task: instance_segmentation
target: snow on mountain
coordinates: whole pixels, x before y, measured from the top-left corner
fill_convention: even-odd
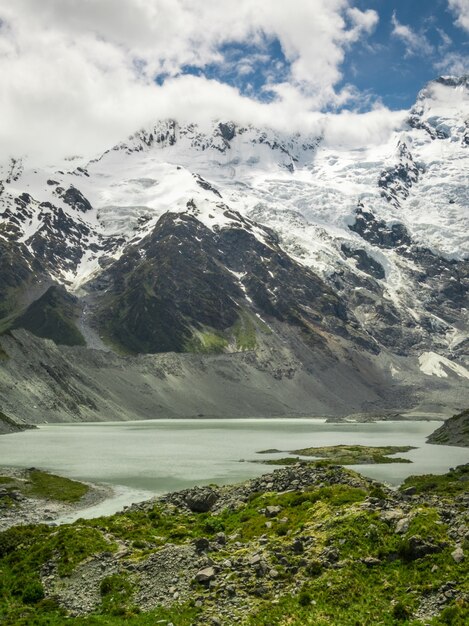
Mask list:
[[[452,372],[458,376],[464,378],[469,379],[469,370],[462,366],[455,363],[444,357],[432,352],[424,352],[419,358],[420,369],[424,373],[430,376],[436,376],[440,378],[448,378],[448,372]]]
[[[251,220],[254,235],[265,243],[263,225],[279,234],[281,247],[297,262],[312,269],[343,297],[356,318],[378,343],[401,351],[431,348],[457,352],[468,338],[467,298],[468,286],[469,230],[469,79],[443,78],[431,82],[420,94],[403,127],[391,135],[387,143],[356,148],[327,144],[323,138],[299,133],[290,135],[269,129],[240,126],[231,121],[217,121],[204,128],[171,120],[158,122],[153,128],[142,130],[93,161],[68,170],[36,170],[17,160],[3,167],[0,174],[0,238],[23,243],[33,256],[42,260],[53,278],[77,292],[104,267],[152,232],[161,216],[170,211],[190,214],[214,232],[238,221],[229,210]],[[394,326],[397,337],[387,338],[389,326]]]

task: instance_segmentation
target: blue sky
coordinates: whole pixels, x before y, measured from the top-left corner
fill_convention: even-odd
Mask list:
[[[338,90],[347,85],[353,85],[360,93],[358,100],[354,99],[345,106],[364,111],[378,101],[392,110],[397,110],[410,107],[415,101],[418,91],[429,81],[442,74],[469,72],[469,46],[468,33],[455,23],[455,14],[449,7],[447,0],[358,0],[352,5],[364,11],[372,9],[377,12],[379,20],[375,29],[347,49],[341,68],[343,78],[335,85]],[[223,44],[219,49],[224,58],[224,63],[210,63],[202,67],[187,65],[182,68],[182,73],[202,76],[235,86],[244,94],[266,102],[275,98],[275,93],[269,89],[269,83],[273,80],[277,82],[288,79],[290,64],[283,52],[281,44],[276,37],[267,37],[258,45],[248,45],[244,42]],[[158,80],[164,82],[164,74]],[[247,63],[251,71],[247,71]]]
[[[37,0],[0,0],[0,74],[2,78],[2,97],[0,101],[0,144],[4,153],[17,154],[36,152],[39,159],[68,153],[71,145],[77,153],[95,154],[141,128],[167,117],[200,122],[224,119],[288,128],[317,129],[318,119],[337,113],[337,125],[344,123],[344,113],[355,116],[347,127],[362,125],[362,136],[390,133],[425,83],[441,74],[469,72],[469,0],[249,0],[118,0],[41,0],[41,10],[37,11]]]
[[[447,70],[456,69],[451,67],[435,67],[452,53],[465,58],[466,71],[469,71],[469,44],[467,32],[454,24],[454,14],[450,11],[446,0],[375,0],[371,2],[362,0],[356,4],[361,8],[373,8],[378,11],[380,19],[375,32],[368,38],[367,45],[357,47],[346,60],[344,67],[345,80],[352,82],[361,90],[368,91],[380,97],[385,105],[393,109],[406,108],[414,102],[417,91],[428,81]],[[408,25],[419,37],[423,37],[434,50],[429,54],[425,49],[410,55],[402,39],[393,34],[393,13],[400,24]],[[451,41],[445,40],[445,34]]]

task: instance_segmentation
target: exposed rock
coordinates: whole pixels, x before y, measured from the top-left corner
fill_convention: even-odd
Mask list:
[[[403,550],[403,556],[406,560],[411,561],[422,558],[430,554],[432,554],[442,551],[443,546],[426,541],[417,535],[410,537]]]
[[[195,578],[199,583],[203,583],[206,584],[208,583],[215,578],[216,574],[216,569],[215,571],[214,567],[209,566],[211,567],[207,567],[200,570],[196,573]]]
[[[195,488],[187,492],[184,498],[184,500],[187,506],[191,511],[199,513],[204,513],[211,510],[219,497],[218,493],[210,487],[202,487],[200,488]]]
[[[197,552],[204,552],[208,550],[210,546],[209,540],[205,538],[198,538],[194,540],[194,545]]]
[[[404,517],[398,521],[395,528],[395,532],[398,534],[404,534],[408,531],[410,524],[410,520],[408,517]]]
[[[463,550],[461,546],[458,546],[451,554],[451,555],[453,559],[456,563],[460,563],[465,559],[465,555]]]
[[[280,513],[281,509],[281,507],[279,506],[267,506],[265,512],[266,517],[275,517]]]

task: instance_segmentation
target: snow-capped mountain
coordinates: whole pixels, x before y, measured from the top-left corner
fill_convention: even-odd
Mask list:
[[[419,95],[404,124],[385,144],[357,148],[329,146],[324,137],[237,125],[236,121],[217,121],[206,127],[167,120],[141,131],[87,164],[73,159],[60,169],[32,169],[19,160],[12,160],[0,171],[0,287],[2,328],[24,328],[56,342],[135,354],[165,352],[238,352],[273,348],[273,334],[291,347],[296,360],[302,364],[302,348],[331,354],[342,364],[351,352],[365,354],[396,382],[406,381],[412,368],[424,377],[461,379],[469,364],[469,189],[469,79],[447,77],[431,82]],[[445,367],[448,358],[457,368]],[[403,362],[414,358],[412,367]]]

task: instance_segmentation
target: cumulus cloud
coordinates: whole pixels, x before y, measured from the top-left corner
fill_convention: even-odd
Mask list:
[[[448,0],[448,4],[450,8],[457,17],[456,22],[457,25],[467,31],[469,31],[469,0]]]
[[[393,132],[402,128],[404,123],[408,116],[408,111],[390,111],[381,105],[373,110],[362,114],[348,111],[343,111],[338,114],[324,116],[323,122],[325,143],[331,147],[341,149],[359,148],[373,145],[379,145],[387,141]]]
[[[141,126],[168,114],[192,119],[201,116],[263,119],[264,123],[281,124],[287,118],[315,123],[311,112],[330,105],[340,106],[357,95],[352,87],[336,88],[342,77],[341,65],[349,48],[373,31],[378,21],[378,14],[372,10],[360,11],[351,0],[296,0],[294,10],[283,0],[203,0],[118,0],[41,0],[39,11],[37,0],[0,0],[0,71],[2,78],[0,97],[0,142],[4,153],[17,154],[26,152],[53,157],[65,152],[90,153],[103,149]],[[273,59],[265,86],[276,98],[267,105],[245,97],[232,87],[203,76],[204,67],[228,62],[224,47],[228,44],[249,45],[261,57],[274,39],[279,43],[285,60],[280,70]],[[237,70],[240,76],[248,74],[256,61],[254,57],[239,63]],[[201,69],[198,77],[186,75],[188,66]]]
[[[447,74],[459,76],[469,73],[469,57],[463,55],[455,52],[451,52],[444,55],[439,61],[434,64],[435,69],[441,74]]]
[[[425,35],[418,33],[407,25],[402,24],[398,21],[395,11],[392,16],[392,27],[393,25],[392,35],[401,40],[405,45],[406,49],[405,56],[426,55],[431,55],[434,51],[433,47],[426,38]]]

